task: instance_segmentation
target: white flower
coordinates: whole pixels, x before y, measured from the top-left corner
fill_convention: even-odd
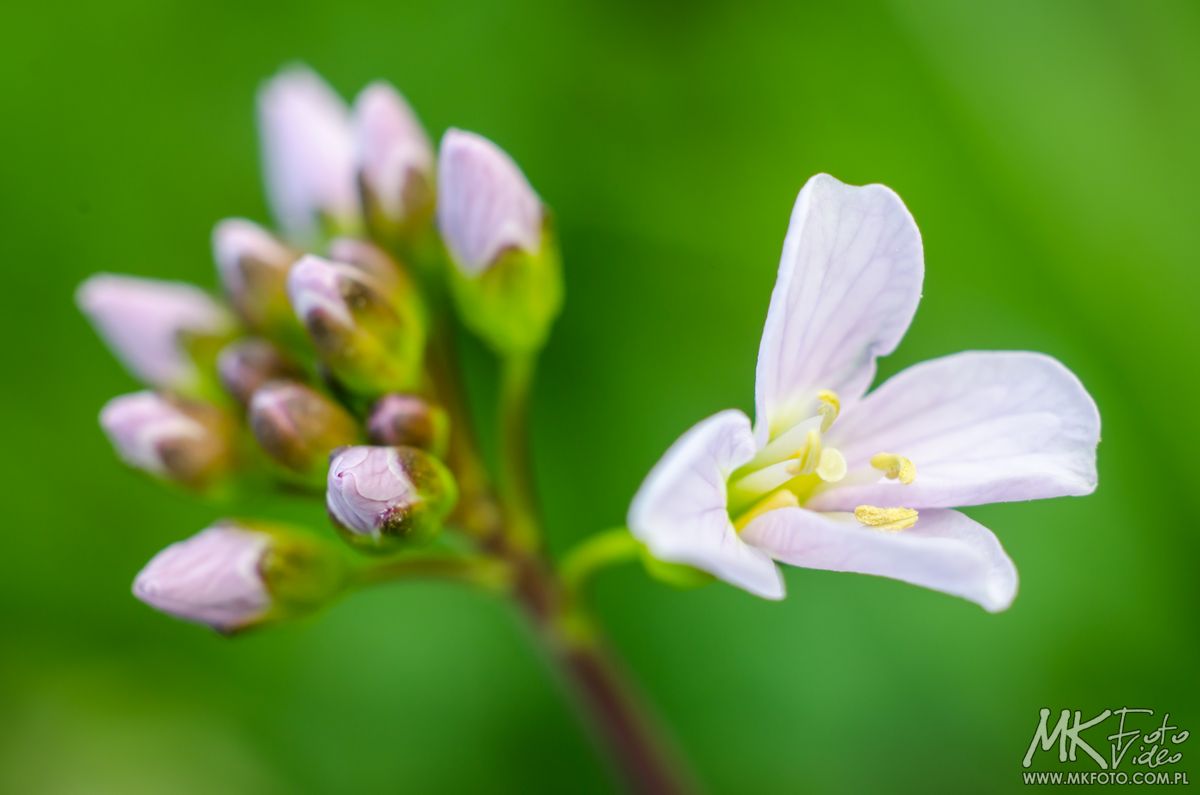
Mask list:
[[[1013,564],[991,532],[951,507],[1086,494],[1095,489],[1099,415],[1093,401],[1077,378],[1055,359],[1029,352],[964,352],[913,366],[864,396],[874,377],[876,357],[893,352],[910,323],[920,297],[924,269],[921,242],[915,223],[899,198],[884,186],[850,187],[825,174],[807,182],[795,204],[759,352],[756,379],[756,426],[738,410],[723,411],[694,426],[661,458],[636,495],[627,520],[632,531],[659,559],[695,566],[762,597],[782,599],[785,585],[774,561],[805,567],[886,576],[967,598],[992,611],[1004,610],[1015,596],[1017,577]]]
[[[183,619],[209,625],[218,630],[228,632],[256,623],[269,613],[272,601],[261,569],[264,558],[271,546],[270,534],[245,529],[230,522],[221,522],[187,539],[168,546],[156,555],[136,577],[132,591],[138,599],[159,610]]]
[[[200,374],[185,349],[188,336],[220,336],[232,331],[233,321],[228,312],[203,290],[188,284],[108,274],[97,274],[87,279],[76,292],[76,302],[117,356],[136,377],[153,386],[181,390],[194,388]]]
[[[474,133],[451,129],[443,136],[438,160],[438,226],[455,262],[467,275],[476,275],[491,266],[503,251],[512,247],[535,255],[541,247],[543,218],[542,204],[516,163],[492,142]]]
[[[291,238],[299,243],[310,243],[320,235],[323,222],[350,226],[359,216],[360,206],[355,174],[355,148],[349,109],[340,97],[317,75],[306,67],[294,66],[282,72],[263,85],[258,97],[258,112],[267,194],[278,222]]]

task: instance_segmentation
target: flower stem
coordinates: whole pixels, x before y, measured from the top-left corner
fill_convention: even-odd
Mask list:
[[[517,549],[532,550],[537,548],[540,535],[530,456],[528,415],[531,386],[536,364],[536,355],[527,353],[510,353],[502,358],[499,428],[500,438],[498,484],[506,531]]]
[[[664,743],[659,729],[646,713],[617,666],[606,651],[600,635],[565,591],[561,580],[553,575],[539,559],[513,549],[517,556],[515,595],[559,671],[579,711],[602,748],[607,752],[628,791],[642,795],[681,795],[693,791],[694,787]]]

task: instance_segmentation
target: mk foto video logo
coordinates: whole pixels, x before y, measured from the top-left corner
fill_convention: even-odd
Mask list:
[[[1183,756],[1180,747],[1189,737],[1189,731],[1171,723],[1169,712],[1159,718],[1153,709],[1123,707],[1118,709],[1106,709],[1089,720],[1084,720],[1080,710],[1063,709],[1052,726],[1052,711],[1048,708],[1040,709],[1040,720],[1022,761],[1022,781],[1026,784],[1069,784],[1164,785],[1189,784],[1187,772],[1179,768]],[[1043,761],[1056,747],[1058,764],[1081,762],[1084,769],[1029,770],[1037,755]],[[1088,759],[1099,769],[1089,769]]]

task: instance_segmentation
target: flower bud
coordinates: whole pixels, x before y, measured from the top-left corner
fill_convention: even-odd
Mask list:
[[[315,73],[303,66],[292,66],[274,77],[261,88],[258,98],[258,111],[267,194],[279,224],[297,244],[310,245],[325,234],[343,233],[355,230],[359,223],[360,208],[356,183],[353,133],[348,109],[339,96]]]
[[[133,592],[138,599],[159,610],[185,620],[208,625],[221,632],[231,633],[268,622],[309,612],[338,594],[345,580],[345,566],[339,553],[313,538],[273,526],[224,520],[185,540],[164,548],[143,568],[134,581]]]
[[[226,391],[244,405],[249,403],[254,392],[268,382],[278,380],[299,380],[304,376],[299,367],[285,356],[271,343],[263,339],[247,338],[227,345],[218,355],[217,368],[219,378]]]
[[[152,386],[183,391],[194,391],[201,386],[202,376],[193,356],[233,332],[233,322],[228,312],[205,292],[188,284],[108,274],[98,274],[86,280],[76,292],[77,304],[117,356],[134,375]]]
[[[292,306],[307,331],[323,362],[338,381],[353,392],[369,395],[410,388],[420,380],[425,340],[424,318],[419,298],[412,289],[394,288],[363,268],[310,256],[302,257],[289,274],[288,288]]]
[[[444,409],[415,395],[389,394],[378,400],[372,407],[367,424],[368,437],[373,444],[416,447],[426,451],[439,458],[445,454],[449,433],[449,419]]]
[[[324,477],[330,453],[336,448],[354,443],[358,437],[358,429],[353,417],[337,403],[309,387],[295,382],[275,381],[266,384],[253,393],[249,406],[249,425],[261,448],[278,464],[316,484]]]
[[[550,325],[561,307],[562,289],[559,257],[541,202],[513,160],[490,141],[472,133],[450,129],[443,138],[438,163],[438,224],[456,269],[451,283],[463,322],[503,354],[536,350],[544,343]]]
[[[399,290],[411,288],[406,275],[395,261],[385,252],[377,246],[360,238],[340,237],[331,241],[329,247],[329,256],[332,261],[354,266],[375,280],[389,295],[393,295]]]
[[[113,398],[101,411],[100,422],[121,459],[130,466],[191,488],[204,488],[228,473],[232,466],[231,421],[220,410],[210,405],[145,391]]]
[[[356,99],[353,112],[360,184],[366,217],[375,237],[391,241],[412,243],[429,228],[434,206],[433,151],[429,139],[409,106],[397,91],[386,82],[375,82],[364,89]]]
[[[222,284],[231,302],[250,328],[263,332],[279,331],[294,325],[286,290],[287,273],[298,255],[263,228],[247,220],[232,218],[219,222],[213,232],[213,250]]]
[[[436,458],[416,448],[355,446],[341,451],[331,460],[327,485],[327,508],[334,523],[350,542],[360,547],[377,548],[398,540],[423,540],[436,533],[457,499],[457,489],[453,476]]]

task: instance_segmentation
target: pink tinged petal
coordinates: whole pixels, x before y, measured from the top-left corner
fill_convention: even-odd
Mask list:
[[[825,174],[811,178],[799,194],[793,210],[760,347],[756,375],[757,432],[760,442],[766,442],[814,412],[816,391],[826,389],[838,392],[845,407],[863,394],[875,376],[875,358],[892,352],[909,326],[920,297],[924,269],[921,239],[914,221],[899,197],[884,185],[848,186]]]
[[[320,231],[319,222],[322,215],[343,220],[358,217],[359,203],[355,166],[354,142],[349,111],[344,102],[322,79],[309,69],[298,66],[287,69],[263,85],[258,95],[258,114],[268,197],[280,226],[291,236],[301,242],[310,242]]]
[[[77,304],[117,356],[134,375],[150,385],[166,388],[185,389],[195,384],[199,374],[182,345],[185,335],[221,335],[232,329],[232,318],[223,306],[199,288],[187,284],[108,274],[97,274],[84,282],[76,292]]]
[[[138,599],[159,610],[186,620],[207,624],[220,631],[231,631],[255,622],[268,612],[271,600],[259,571],[259,565],[270,544],[270,535],[248,530],[224,521],[190,538],[167,547],[156,555],[137,576],[133,585],[133,593]]]
[[[112,398],[103,408],[100,415],[101,426],[109,437],[120,458],[129,465],[162,476],[166,476],[170,473],[163,457],[163,448],[171,444],[203,442],[209,435],[208,429],[169,400],[153,392],[146,391]]]
[[[726,484],[730,473],[753,458],[755,447],[748,418],[740,411],[728,410],[706,419],[689,430],[668,450],[646,478],[632,504],[628,518],[630,531],[660,560],[694,566],[759,596],[770,599],[781,599],[784,595],[784,585],[777,568],[768,556],[742,540],[732,525],[727,510]]]
[[[341,279],[348,273],[354,274],[353,268],[312,255],[305,255],[293,266],[288,276],[287,287],[289,299],[298,318],[305,323],[315,313],[324,312],[346,326],[352,326],[354,322],[340,286]]]
[[[438,226],[456,262],[468,275],[478,274],[493,263],[498,254],[511,247],[535,254],[541,247],[543,212],[541,202],[514,161],[493,143],[474,133],[451,129],[443,137],[438,160]]]
[[[286,270],[296,257],[291,250],[264,228],[248,220],[237,218],[231,218],[220,221],[214,228],[212,238],[214,256],[221,280],[230,296],[241,296],[246,290],[243,262],[249,260],[263,266],[272,266]]]
[[[1101,427],[1096,405],[1076,376],[1054,358],[1029,352],[964,352],[916,365],[893,377],[840,417],[829,433],[828,443],[843,451],[851,469],[844,481],[814,497],[809,506],[823,510],[850,510],[861,504],[920,508],[960,506],[1088,494],[1097,487],[1096,452]],[[916,465],[916,480],[908,485],[885,479],[869,467],[869,457],[883,451],[905,456]]]
[[[862,526],[849,514],[821,514],[799,508],[784,508],[763,514],[744,529],[743,538],[782,562],[801,567],[884,576],[955,595],[977,603],[990,612],[1005,610],[1011,603],[1018,587],[1015,567],[991,531],[955,510],[923,510],[915,526],[895,533]]]
[[[397,448],[386,447],[356,446],[344,449],[332,459],[328,473],[327,494],[327,508],[334,519],[348,531],[362,535],[378,535],[394,510],[404,510],[420,497],[415,487],[402,466]]]
[[[371,84],[357,96],[354,107],[354,122],[357,156],[362,179],[379,201],[385,214],[392,218],[402,218],[406,212],[404,202],[406,182],[413,173],[432,177],[434,158],[432,146],[424,130],[410,107],[396,90],[384,81]]]

